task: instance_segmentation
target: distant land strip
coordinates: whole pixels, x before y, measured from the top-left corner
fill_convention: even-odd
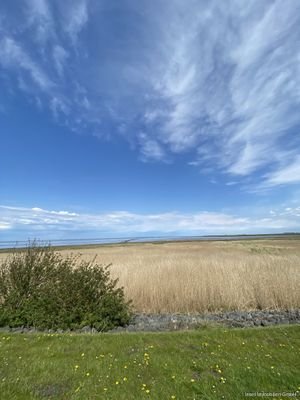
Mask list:
[[[39,245],[50,245],[53,247],[65,247],[69,248],[92,247],[103,245],[134,244],[143,243],[141,244],[152,243],[159,244],[167,242],[175,242],[179,241],[183,242],[198,241],[224,241],[247,240],[270,239],[300,239],[300,233],[294,232],[286,232],[288,233],[270,234],[248,234],[226,235],[205,235],[173,236],[143,236],[121,237],[86,238],[66,239],[57,239],[43,240],[45,239],[14,240],[0,241],[0,251],[7,251],[18,248],[19,249],[25,248],[28,244],[34,242]]]

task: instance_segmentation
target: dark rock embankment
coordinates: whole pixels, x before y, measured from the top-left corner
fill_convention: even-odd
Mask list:
[[[295,324],[300,323],[300,309],[295,310],[277,311],[251,311],[247,312],[235,311],[218,313],[196,314],[136,314],[132,319],[131,323],[126,327],[118,327],[110,332],[122,332],[124,331],[131,332],[150,331],[148,332],[169,331],[199,329],[203,327],[218,324],[228,327],[245,327],[264,326],[284,324]]]
[[[300,324],[300,309],[294,310],[284,310],[238,311],[223,312],[217,313],[195,314],[135,314],[132,319],[129,325],[124,327],[117,327],[107,333],[130,332],[153,332],[174,331],[200,329],[211,326],[217,325],[231,328],[238,327],[242,328],[251,327],[264,327],[272,325],[289,324]],[[52,333],[58,333],[71,332],[70,330],[65,331],[61,330],[51,330],[41,331],[34,328],[20,327],[17,328],[3,327],[0,332],[33,333],[37,332]],[[100,333],[96,329],[86,326],[81,329],[72,332],[77,333]]]

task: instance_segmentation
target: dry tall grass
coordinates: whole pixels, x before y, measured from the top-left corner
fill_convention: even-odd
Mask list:
[[[97,255],[97,261],[105,264],[112,263],[111,272],[113,276],[119,278],[119,284],[125,288],[126,297],[132,299],[136,311],[152,313],[163,312],[198,312],[230,310],[275,309],[291,309],[300,307],[300,240],[258,240],[256,241],[224,242],[203,242],[123,245],[99,247],[95,249],[82,249],[78,250],[84,258],[89,259]],[[66,249],[61,253],[69,253]]]

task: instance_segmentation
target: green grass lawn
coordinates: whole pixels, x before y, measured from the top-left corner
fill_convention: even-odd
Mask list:
[[[240,329],[208,328],[192,332],[146,334],[103,334],[99,335],[43,334],[14,334],[0,333],[0,400],[47,399],[127,399],[183,399],[243,399],[245,392],[294,392],[300,389],[300,326],[279,327]]]

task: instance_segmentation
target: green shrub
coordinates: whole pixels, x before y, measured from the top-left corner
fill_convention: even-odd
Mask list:
[[[123,326],[129,322],[131,314],[130,309],[130,302],[125,301],[123,288],[116,288],[117,281],[110,278],[109,266],[103,266],[96,264],[95,259],[89,263],[75,256],[64,258],[49,246],[39,246],[35,243],[30,243],[24,252],[16,251],[4,261],[0,267],[0,326],[9,326],[13,327],[22,326],[43,329],[77,329],[87,326],[93,327],[100,331],[105,331],[117,326]]]

